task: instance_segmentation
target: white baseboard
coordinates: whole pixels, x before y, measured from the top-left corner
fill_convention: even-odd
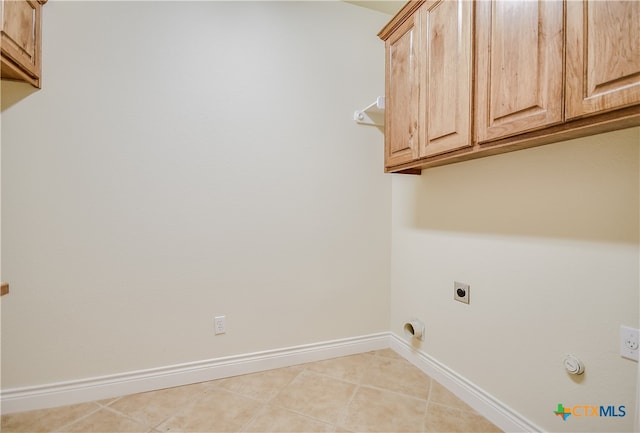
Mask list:
[[[487,419],[506,432],[543,432],[544,430],[519,414],[500,401],[432,357],[414,348],[400,337],[392,333],[390,337],[390,347],[425,373],[437,381]]]
[[[482,415],[506,432],[543,432],[541,428],[521,416],[506,405],[425,353],[416,350],[395,334],[385,332],[376,334],[227,357],[99,377],[28,387],[7,389],[0,392],[2,414],[6,414],[87,402],[196,383],[344,356],[390,347],[424,372],[439,382]]]
[[[164,367],[99,377],[29,387],[1,390],[0,397],[2,414],[48,408],[106,399],[130,394],[150,391],[273,369],[387,348],[389,347],[389,332],[363,336],[234,356],[213,359]]]

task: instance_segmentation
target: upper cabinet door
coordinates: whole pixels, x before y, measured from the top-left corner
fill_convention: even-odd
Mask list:
[[[412,161],[418,157],[420,135],[419,122],[420,68],[418,55],[420,39],[418,21],[418,13],[405,21],[386,41],[386,67],[385,152],[385,166],[389,167]]]
[[[40,20],[41,4],[45,1],[29,0],[3,0],[0,4],[1,25],[0,32],[0,40],[2,59],[2,78],[27,81],[39,88],[41,70],[40,65]]]
[[[423,88],[421,118],[426,123],[421,129],[426,132],[420,147],[420,158],[472,146],[471,134],[472,30],[472,2],[465,0],[446,0],[426,3],[421,10],[421,29],[425,30],[422,36],[425,49],[422,54],[426,59],[421,82]]]
[[[567,119],[571,119],[640,103],[640,1],[600,1],[567,1],[567,92],[566,107]]]
[[[479,142],[505,137],[563,122],[563,2],[551,0],[530,1],[522,0],[494,1],[476,1],[477,85],[477,138]]]

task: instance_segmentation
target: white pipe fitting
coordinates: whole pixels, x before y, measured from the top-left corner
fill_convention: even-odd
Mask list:
[[[404,329],[406,333],[419,340],[424,340],[424,334],[425,326],[423,322],[417,319],[413,319],[404,324]]]

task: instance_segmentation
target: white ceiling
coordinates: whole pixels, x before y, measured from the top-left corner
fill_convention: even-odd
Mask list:
[[[348,3],[372,9],[392,15],[394,15],[408,2],[405,0],[379,0],[357,1],[352,1],[344,0]]]

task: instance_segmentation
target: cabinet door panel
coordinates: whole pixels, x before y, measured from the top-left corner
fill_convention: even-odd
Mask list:
[[[477,134],[479,142],[505,137],[562,122],[563,70],[563,1],[488,1],[476,2],[477,8]]]
[[[3,57],[7,57],[17,64],[27,73],[33,77],[39,76],[38,46],[39,36],[39,23],[40,5],[36,0],[28,1],[14,1],[2,1],[2,22],[1,37],[2,53]]]
[[[427,132],[420,148],[420,157],[429,156],[471,146],[470,126],[471,110],[471,31],[472,24],[471,15],[472,3],[465,0],[451,0],[429,4],[421,10],[423,23],[422,28],[426,30],[423,40],[426,58],[424,73],[421,83],[427,89],[421,101],[426,118],[426,124],[422,129]]]
[[[412,17],[387,40],[386,78],[385,141],[385,165],[389,167],[411,161],[418,157],[419,135],[418,120],[420,87],[419,82],[419,60],[417,54],[419,50],[419,29],[416,24],[417,20]]]
[[[640,1],[591,1],[571,1],[567,3],[567,95],[566,110],[568,119],[593,114],[640,103]]]

